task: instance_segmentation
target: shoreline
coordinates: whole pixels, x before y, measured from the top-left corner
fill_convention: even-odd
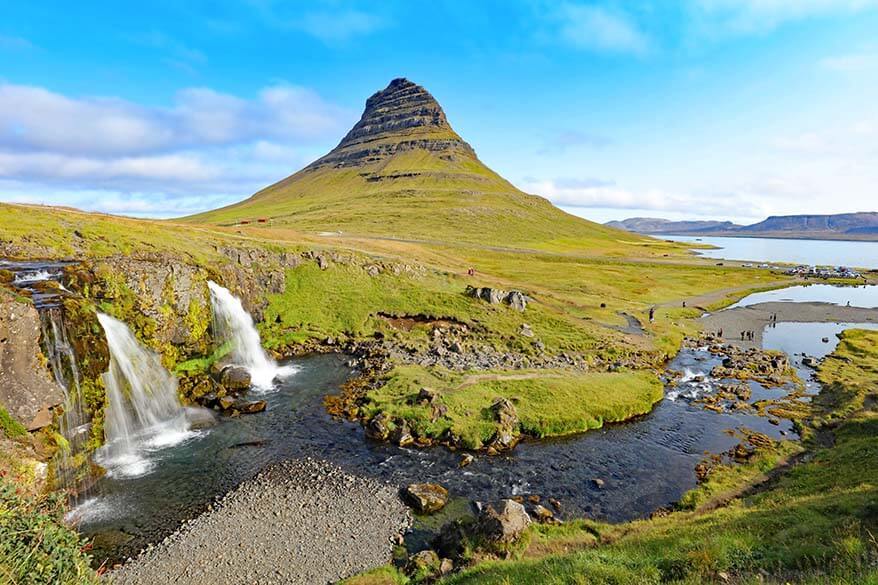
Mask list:
[[[878,308],[850,307],[818,302],[794,302],[775,301],[722,310],[703,316],[700,320],[706,332],[714,333],[723,329],[723,341],[743,348],[761,348],[764,329],[770,322],[770,315],[776,314],[778,323],[878,323]],[[741,341],[740,331],[754,331],[753,341]]]
[[[197,585],[252,583],[304,584],[334,582],[385,564],[391,560],[394,544],[411,524],[411,513],[399,498],[396,487],[372,479],[355,476],[328,462],[307,458],[275,464],[222,497],[220,501],[157,544],[151,545],[110,573],[111,581],[123,585],[182,583]]]

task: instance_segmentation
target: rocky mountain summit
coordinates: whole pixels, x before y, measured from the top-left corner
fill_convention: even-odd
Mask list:
[[[475,158],[475,151],[454,132],[438,102],[426,89],[404,78],[396,78],[385,89],[375,93],[367,100],[364,113],[359,121],[348,133],[334,150],[311,164],[308,168],[360,166],[381,161],[399,152],[420,149],[436,152],[447,158],[459,155]]]

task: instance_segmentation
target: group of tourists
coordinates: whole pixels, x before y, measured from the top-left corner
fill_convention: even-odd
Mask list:
[[[755,332],[751,330],[741,331],[741,341],[754,341],[755,339]]]

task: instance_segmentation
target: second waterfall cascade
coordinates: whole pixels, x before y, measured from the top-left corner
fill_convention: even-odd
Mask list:
[[[128,327],[123,322],[99,312],[98,319],[105,332],[110,353],[110,367],[104,378],[107,394],[105,425],[106,444],[97,452],[97,461],[112,474],[135,476],[148,472],[152,465],[148,453],[178,443],[196,434],[189,430],[186,413],[177,396],[177,379],[163,367],[157,354],[140,344]]]
[[[263,349],[259,334],[250,315],[244,308],[242,302],[227,289],[212,281],[208,281],[213,315],[214,334],[218,343],[230,343],[232,348],[228,358],[231,363],[245,367],[250,372],[252,385],[261,390],[271,389],[276,378],[290,375],[296,371],[294,366],[279,366]]]

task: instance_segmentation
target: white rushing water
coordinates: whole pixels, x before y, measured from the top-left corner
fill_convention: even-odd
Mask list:
[[[210,291],[213,316],[214,335],[218,343],[231,343],[230,363],[246,367],[251,374],[251,382],[256,388],[264,390],[272,388],[276,378],[291,375],[296,369],[292,366],[279,366],[262,348],[260,336],[249,313],[244,309],[241,300],[225,288],[209,280],[208,285]]]
[[[189,431],[186,415],[177,395],[177,380],[161,364],[159,356],[140,344],[125,324],[107,315],[98,313],[98,318],[105,332],[110,353],[110,368],[103,378],[107,394],[104,429],[107,443],[98,451],[96,459],[111,475],[138,476],[148,472],[151,468],[150,454],[156,450],[176,444],[196,434]]]

